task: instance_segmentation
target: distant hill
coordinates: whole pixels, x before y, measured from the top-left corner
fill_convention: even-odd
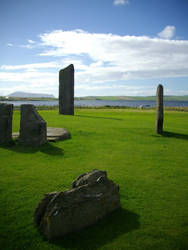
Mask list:
[[[10,97],[27,98],[55,98],[54,95],[47,94],[35,93],[19,92],[14,92],[8,95]]]
[[[76,97],[73,99],[78,100],[112,100],[116,101],[123,100],[127,100],[144,101],[148,100],[149,101],[155,101],[157,97],[153,96],[86,96],[84,97]],[[54,95],[37,93],[18,92],[14,92],[9,95],[8,94],[9,100],[11,99],[16,101],[21,99],[35,100],[39,100],[50,99],[58,100],[58,98],[55,98]],[[188,95],[180,96],[175,96],[165,95],[164,98],[165,101],[188,101]],[[6,97],[0,96],[0,100],[2,100],[6,99]]]

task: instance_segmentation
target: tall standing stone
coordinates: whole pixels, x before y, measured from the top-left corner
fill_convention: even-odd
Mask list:
[[[160,83],[157,88],[156,99],[156,133],[158,134],[162,134],[163,130],[163,118],[164,114],[163,109],[163,87]]]
[[[47,141],[47,125],[45,121],[43,119],[38,113],[34,106],[35,105],[27,104],[23,104],[25,105],[21,105],[21,111],[20,130],[19,143],[24,145],[33,146],[39,146],[46,143]]]
[[[13,104],[0,104],[0,144],[7,144],[11,142],[12,140],[12,124],[13,108]]]
[[[64,69],[60,70],[59,75],[59,112],[60,114],[69,115],[74,115],[74,67],[72,63],[71,65],[70,65]]]

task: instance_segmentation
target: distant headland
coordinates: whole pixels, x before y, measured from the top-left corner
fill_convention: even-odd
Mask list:
[[[59,100],[55,96],[51,94],[37,93],[18,92],[14,92],[6,96],[0,96],[0,101],[7,100],[17,101],[22,100]],[[153,96],[86,96],[84,97],[76,97],[73,99],[78,100],[107,100],[111,101],[128,100],[147,101],[145,100],[151,101],[155,101],[157,97]],[[169,95],[164,95],[164,100],[167,101],[188,101],[188,95],[181,96]]]
[[[54,95],[50,94],[33,93],[22,92],[14,92],[10,94],[9,93],[8,97],[12,97],[27,98],[55,98]]]

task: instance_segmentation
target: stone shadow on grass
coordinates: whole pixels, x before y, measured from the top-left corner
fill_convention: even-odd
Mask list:
[[[172,132],[164,131],[163,132],[160,136],[158,133],[158,135],[156,134],[151,136],[160,138],[164,137],[171,138],[175,138],[183,140],[188,140],[188,134],[184,134]]]
[[[95,118],[100,119],[114,120],[124,120],[120,118],[103,117],[94,116],[82,115],[73,115],[76,116],[86,118],[92,118],[97,119]]]
[[[54,156],[60,155],[63,156],[64,154],[63,149],[57,147],[51,143],[47,143],[38,147],[26,146],[17,144],[13,142],[13,143],[7,146],[2,146],[0,147],[5,148],[12,151],[20,153],[34,153],[39,152],[39,151],[49,155]]]
[[[164,131],[162,134],[163,137],[170,137],[184,140],[188,140],[188,135],[186,134],[175,133],[173,132]]]
[[[130,211],[120,208],[109,215],[94,225],[79,231],[65,236],[60,240],[60,239],[48,242],[52,245],[54,244],[66,249],[89,250],[87,249],[93,250],[97,249],[112,241],[121,235],[137,229],[140,227],[139,219],[139,215]]]

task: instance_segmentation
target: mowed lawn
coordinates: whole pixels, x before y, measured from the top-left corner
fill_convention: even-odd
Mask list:
[[[70,131],[72,138],[68,140],[48,144],[38,148],[28,148],[15,145],[11,147],[0,147],[0,249],[20,250],[25,249],[81,249],[91,249],[154,250],[184,250],[188,249],[188,112],[165,112],[164,131],[164,136],[155,135],[155,112],[150,110],[92,109],[75,109],[75,116],[67,116],[59,115],[57,110],[47,111],[39,111],[50,127],[64,127]],[[44,193],[55,191],[62,191],[70,188],[72,181],[79,175],[94,169],[106,170],[110,179],[120,185],[121,208],[93,226],[76,233],[69,235],[58,241],[50,242],[43,239],[36,229],[33,222],[33,212]],[[19,111],[14,111],[14,119],[13,130],[18,132],[20,115]]]

